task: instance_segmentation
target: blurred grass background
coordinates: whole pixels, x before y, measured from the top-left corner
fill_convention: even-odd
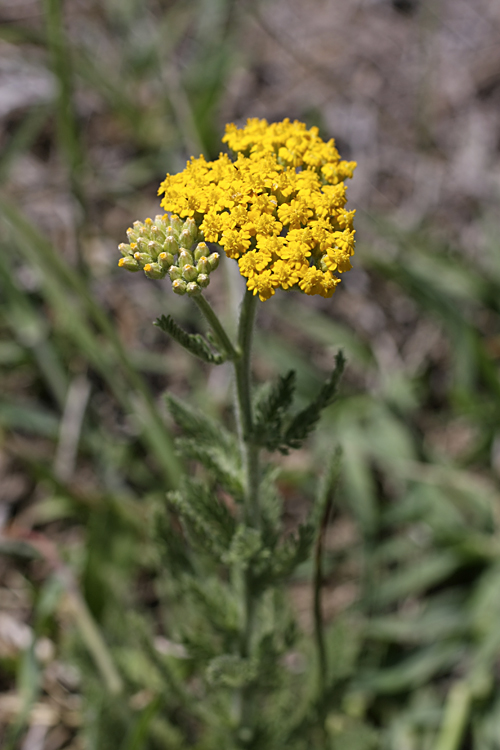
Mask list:
[[[307,510],[312,482],[337,442],[344,448],[343,476],[329,533],[325,607],[334,667],[331,724],[336,749],[453,750],[500,748],[500,378],[500,239],[500,6],[487,0],[81,0],[0,0],[0,525],[0,741],[6,750],[184,748],[183,719],[176,701],[164,711],[157,702],[165,677],[140,646],[130,613],[161,608],[147,532],[149,510],[175,482],[179,471],[161,395],[167,388],[203,406],[208,380],[212,409],[224,415],[230,402],[230,376],[224,366],[213,372],[195,363],[150,323],[166,310],[194,331],[200,322],[188,302],[167,292],[165,285],[118,271],[116,246],[133,220],[158,213],[156,189],[165,172],[181,169],[190,155],[217,156],[225,123],[250,117],[297,118],[336,138],[342,157],[359,161],[349,192],[350,207],[358,208],[356,263],[331,301],[280,294],[261,308],[256,370],[259,379],[296,367],[302,395],[318,385],[341,346],[350,363],[341,401],[327,413],[309,450],[283,462],[281,484],[291,527]],[[289,589],[303,629],[311,629],[310,570]],[[218,310],[229,310],[221,272],[208,293]],[[102,739],[102,722],[115,721],[112,745]],[[164,633],[157,632],[158,654],[170,644]],[[119,711],[111,700],[125,686]]]

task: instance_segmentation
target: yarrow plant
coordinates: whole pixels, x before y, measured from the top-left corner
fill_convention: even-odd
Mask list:
[[[188,334],[169,315],[160,317],[155,323],[195,356],[212,365],[230,361],[235,375],[235,433],[172,396],[166,397],[170,412],[184,433],[176,444],[189,469],[156,516],[155,534],[168,572],[168,592],[171,615],[169,636],[178,642],[192,666],[187,686],[180,690],[184,707],[191,706],[196,748],[275,750],[282,748],[329,747],[325,719],[332,687],[321,614],[321,545],[338,471],[338,457],[334,455],[323,478],[309,519],[292,534],[284,534],[276,470],[262,460],[263,451],[287,453],[300,447],[318,422],[322,410],[334,401],[345,361],[339,352],[331,375],[305,408],[294,410],[295,372],[290,372],[254,393],[251,375],[251,348],[257,301],[268,301],[279,289],[331,298],[354,253],[353,211],[346,210],[346,179],[352,177],[356,163],[341,160],[332,140],[322,141],[316,128],[288,120],[270,125],[266,120],[250,119],[244,128],[228,125],[223,139],[234,156],[222,153],[216,161],[192,158],[181,173],[167,176],[159,188],[165,213],[135,224],[127,230],[128,242],[119,246],[122,256],[118,266],[154,279],[170,278],[174,293],[193,297],[211,329],[207,336]],[[203,294],[224,253],[237,266],[247,285],[240,312],[237,339],[233,341]],[[315,659],[301,642],[292,614],[285,603],[286,581],[314,549],[314,582]],[[299,649],[315,677],[313,688],[307,674],[289,667]],[[175,531],[175,517],[182,522],[183,542]]]

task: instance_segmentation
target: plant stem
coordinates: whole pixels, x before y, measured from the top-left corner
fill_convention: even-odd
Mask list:
[[[233,361],[235,370],[236,388],[236,414],[242,459],[245,475],[245,490],[244,521],[247,526],[258,529],[260,525],[259,486],[260,481],[259,448],[254,442],[251,390],[251,348],[257,298],[247,290],[244,296],[239,319],[238,340],[238,356]],[[255,617],[255,598],[252,590],[251,569],[244,569],[242,573],[242,606],[243,616],[240,645],[240,657],[248,658],[251,651],[251,643]],[[246,746],[245,733],[251,732],[252,722],[251,687],[245,686],[239,693],[239,727],[238,740],[242,747]]]
[[[201,295],[193,298],[207,321],[219,345],[233,364],[235,373],[236,389],[235,413],[239,439],[242,463],[245,477],[245,496],[242,519],[246,526],[258,529],[260,525],[259,486],[260,481],[259,448],[254,442],[251,385],[251,351],[257,299],[250,291],[246,290],[240,310],[237,347],[234,347],[218,317],[206,299]],[[242,602],[242,623],[239,650],[240,657],[244,659],[250,657],[252,636],[255,618],[255,598],[252,590],[251,571],[247,569],[236,571],[240,583]],[[251,687],[245,686],[238,691],[235,697],[238,710],[237,742],[244,748],[247,744],[247,734],[251,733],[252,720]]]
[[[192,297],[209,324],[218,343],[230,360],[235,361],[239,358],[239,354],[235,349],[226,332],[218,317],[206,298],[201,295]]]
[[[251,390],[251,374],[250,369],[252,336],[255,317],[257,298],[247,289],[242,304],[239,323],[238,338],[239,356],[234,361],[237,396],[237,418],[239,430],[241,450],[246,482],[245,493],[245,520],[248,525],[255,528],[260,528],[260,512],[258,499],[259,483],[259,449],[253,440],[253,424]]]
[[[330,510],[329,505],[324,512],[316,543],[315,552],[314,579],[314,627],[316,644],[318,667],[318,694],[320,699],[324,692],[326,686],[327,658],[324,638],[321,594],[323,582],[323,575],[322,556],[324,535]]]
[[[323,551],[324,539],[332,506],[332,498],[325,505],[317,535],[314,558],[314,597],[313,606],[315,643],[316,647],[318,689],[317,701],[320,723],[326,742],[326,730],[325,723],[326,719],[325,702],[325,696],[327,685],[328,666],[327,659],[327,653],[324,635],[322,607],[323,563]]]

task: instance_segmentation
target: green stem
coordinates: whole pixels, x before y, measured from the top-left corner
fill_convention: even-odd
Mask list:
[[[192,297],[192,298],[196,303],[209,324],[218,343],[230,360],[235,361],[239,358],[239,354],[235,349],[226,332],[218,317],[206,298],[201,295]]]
[[[236,414],[242,459],[245,475],[245,489],[244,522],[248,527],[260,528],[259,487],[260,482],[259,447],[254,443],[251,389],[251,349],[257,299],[247,290],[244,297],[240,313],[238,335],[238,356],[233,360],[236,384]],[[251,652],[251,643],[255,619],[255,599],[252,589],[251,568],[242,571],[242,604],[243,618],[240,645],[240,656],[247,659]],[[242,747],[246,746],[246,734],[251,732],[253,722],[251,688],[247,686],[241,689],[238,696],[239,710],[239,729],[238,741]]]
[[[259,449],[253,440],[253,424],[251,390],[251,372],[250,367],[252,338],[257,298],[247,289],[241,308],[238,336],[239,357],[234,361],[237,397],[237,418],[239,430],[241,450],[246,479],[245,498],[245,520],[248,525],[255,528],[260,528],[260,514],[258,498],[259,486]]]
[[[316,540],[314,562],[314,597],[313,606],[315,643],[316,647],[318,690],[317,702],[322,731],[326,744],[327,739],[326,730],[326,711],[325,698],[327,686],[328,668],[327,653],[324,635],[322,607],[323,567],[323,552],[324,540],[332,505],[332,497],[325,504]]]

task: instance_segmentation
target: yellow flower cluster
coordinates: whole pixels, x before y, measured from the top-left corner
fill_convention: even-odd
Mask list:
[[[229,258],[237,259],[241,273],[247,280],[247,287],[262,300],[268,300],[278,289],[300,288],[305,294],[330,297],[341,279],[334,274],[349,270],[354,247],[353,211],[345,211],[346,195],[345,179],[352,177],[356,162],[341,161],[333,140],[324,143],[315,127],[309,129],[299,121],[268,124],[266,120],[250,119],[242,129],[228,124],[223,140],[236,155],[234,162],[224,153],[215,161],[192,158],[180,174],[167,176],[159,189],[164,209],[181,217],[192,217],[208,242],[219,243]]]

